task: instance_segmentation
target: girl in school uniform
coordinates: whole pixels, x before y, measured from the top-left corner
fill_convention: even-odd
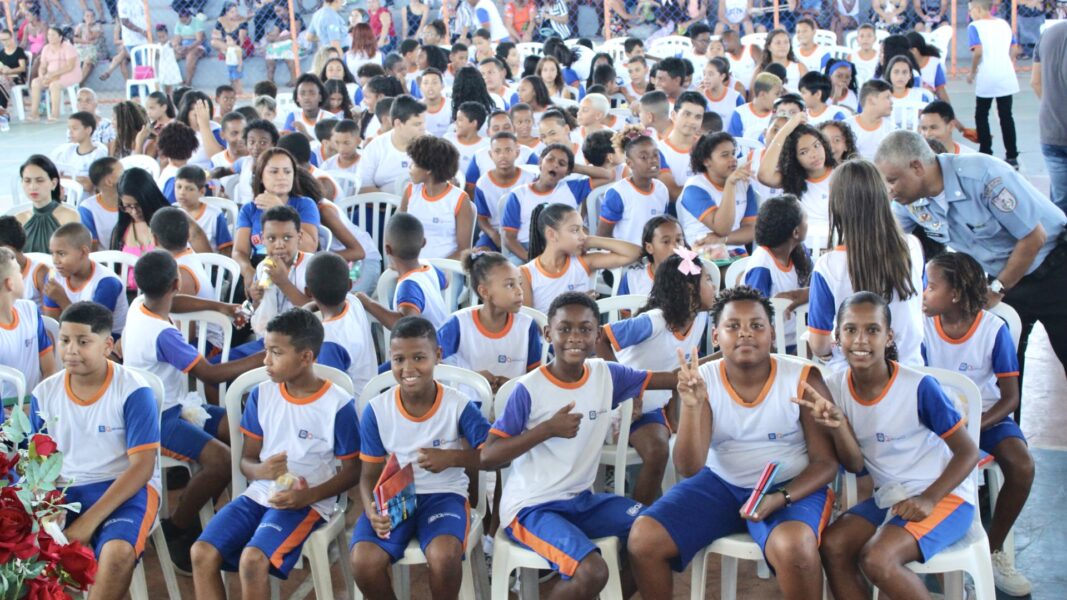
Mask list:
[[[708,103],[707,110],[719,114],[722,119],[723,123],[731,123],[735,109],[745,103],[744,95],[735,88],[731,80],[730,61],[724,57],[713,57],[706,64],[703,71],[704,75],[701,84],[702,91]]]
[[[855,113],[859,112],[858,89],[857,85],[858,75],[858,65],[848,61],[829,61],[823,72],[831,79],[832,89],[830,103],[839,106],[847,108]],[[873,66],[870,67],[870,75],[867,79],[873,78],[874,70],[877,66],[877,54],[876,52]]]
[[[312,73],[305,73],[298,78],[293,93],[293,101],[299,107],[287,115],[282,129],[287,132],[297,131],[307,136],[313,141],[318,141],[315,132],[315,124],[322,120],[337,118],[326,110],[328,95],[326,88],[318,76]]]
[[[826,138],[821,131],[808,124],[808,116],[800,111],[792,117],[770,142],[760,164],[758,175],[760,182],[772,188],[781,188],[784,193],[791,194],[799,198],[806,211],[813,238],[813,245],[824,248],[829,237],[829,187],[830,176],[837,163]]]
[[[922,86],[916,84],[921,82],[915,75],[910,55],[899,55],[890,59],[883,74],[886,81],[893,87],[892,96],[897,101],[927,104],[934,99],[933,94]]]
[[[717,291],[709,269],[716,269],[713,263],[701,261],[693,251],[678,246],[673,255],[663,261],[645,306],[633,317],[604,325],[597,342],[597,357],[645,370],[669,370],[676,364],[678,351],[687,356],[698,347],[706,327],[707,311],[712,306]],[[658,497],[669,454],[668,440],[677,422],[670,391],[648,391],[642,395],[642,414],[635,417],[630,427],[630,443],[642,459],[642,465],[634,486],[633,498],[648,506]]]
[[[547,314],[548,308],[556,297],[565,292],[592,292],[594,270],[621,267],[637,261],[642,251],[638,246],[625,241],[586,235],[581,217],[576,208],[566,204],[539,204],[533,211],[530,226],[530,261],[521,267],[524,304]],[[587,252],[590,250],[606,250],[606,252]]]
[[[1003,544],[1028,498],[1034,478],[1034,462],[1021,429],[1012,417],[1020,402],[1019,367],[1017,353],[1008,325],[984,308],[988,291],[985,274],[975,259],[963,253],[943,253],[927,263],[927,286],[923,294],[924,328],[923,356],[929,366],[962,373],[975,382],[982,392],[982,423],[979,449],[995,458],[1004,474],[1005,483],[995,505],[988,533],[997,587],[1013,596],[1024,596],[1030,593],[1030,583],[1015,567],[1010,557],[1003,552]]]
[[[830,216],[831,238],[839,244],[816,260],[810,286],[808,323],[810,335],[809,343],[815,356],[835,370],[846,367],[845,356],[831,339],[838,306],[857,291],[872,291],[888,299],[894,325],[894,338],[901,363],[908,366],[922,366],[921,345],[922,335],[921,292],[923,288],[923,258],[921,244],[913,237],[904,235],[893,215],[883,179],[874,164],[863,160],[852,160],[838,167],[831,178],[830,193]]]
[[[718,132],[702,136],[691,149],[690,164],[695,174],[686,181],[679,198],[678,215],[687,239],[696,249],[726,244],[731,255],[742,256],[747,255],[746,245],[752,242],[757,206],[755,194],[749,182],[752,174],[749,163],[738,164],[736,143],[730,133]]]
[[[772,63],[777,63],[786,68],[786,77],[783,83],[784,88],[790,92],[797,92],[800,78],[807,72],[807,68],[798,61],[794,51],[789,33],[783,29],[775,29],[768,34],[760,60],[754,74],[762,73],[766,67]]]
[[[641,241],[644,225],[652,218],[666,213],[669,201],[668,188],[657,178],[660,170],[659,150],[654,139],[646,134],[640,126],[628,126],[613,137],[612,142],[616,152],[626,157],[626,166],[629,171],[629,176],[612,184],[605,194],[600,209],[597,234],[603,237],[612,237],[636,244]]]
[[[965,420],[934,378],[894,361],[895,322],[889,304],[878,294],[863,291],[843,301],[835,332],[849,367],[832,375],[828,384],[834,401],[821,392],[797,401],[831,435],[835,451],[846,469],[854,473],[866,469],[874,479],[875,495],[851,508],[824,531],[819,550],[834,598],[860,598],[870,594],[863,576],[892,598],[920,598],[929,595],[921,579],[904,565],[912,561],[927,561],[965,535],[973,523],[976,495],[972,474],[978,459],[978,449],[965,428]]]
[[[744,284],[759,291],[767,298],[779,297],[789,299],[791,303],[786,315],[785,326],[786,348],[777,351],[794,354],[796,342],[796,320],[792,314],[788,314],[793,308],[808,302],[808,286],[813,266],[804,243],[808,226],[805,211],[794,195],[783,195],[764,200],[757,216],[755,235],[756,247],[749,261],[744,277]]]
[[[810,412],[793,404],[790,399],[809,396],[812,390],[828,394],[819,371],[802,362],[772,356],[773,332],[773,307],[758,291],[742,286],[720,292],[710,312],[715,325],[714,340],[724,358],[699,365],[696,355],[679,357],[679,429],[674,449],[674,464],[684,479],[643,512],[632,528],[627,545],[638,588],[644,597],[671,598],[673,571],[682,572],[697,551],[724,536],[748,531],[775,572],[784,597],[793,599],[822,597],[822,575],[819,568],[819,539],[834,504],[828,485],[839,469],[828,433],[816,424]],[[766,466],[773,460],[780,466],[773,484],[751,513],[741,513]]]
[[[450,183],[457,171],[459,163],[459,153],[451,143],[441,138],[425,135],[414,139],[408,147],[408,155],[411,159],[409,170],[412,182],[405,190],[399,210],[416,216],[424,225],[426,244],[420,254],[421,258],[444,258],[457,259],[471,246],[474,223],[474,207],[466,192]]]
[[[688,248],[681,226],[675,218],[666,214],[651,218],[646,222],[642,233],[641,244],[643,255],[643,260],[623,271],[618,289],[618,295],[635,294],[648,295],[652,289],[658,265],[674,254],[674,249],[680,247]]]

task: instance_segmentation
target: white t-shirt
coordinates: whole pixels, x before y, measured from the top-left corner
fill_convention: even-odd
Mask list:
[[[605,194],[599,212],[599,218],[604,222],[614,224],[613,238],[627,241],[638,245],[642,245],[642,235],[645,224],[655,216],[665,214],[670,199],[666,185],[658,179],[652,179],[652,189],[648,191],[638,189],[633,183],[630,177],[612,184]]]
[[[975,78],[975,96],[983,98],[995,98],[1015,94],[1020,91],[1018,80],[1011,58],[1010,48],[1017,43],[1010,25],[1001,18],[987,18],[973,21],[968,27],[968,44],[972,49],[979,46],[983,49],[981,59]]]
[[[924,328],[923,355],[928,366],[961,373],[973,381],[981,391],[983,413],[992,408],[1001,398],[998,380],[1003,377],[1019,377],[1019,369],[1017,351],[1008,325],[994,314],[984,310],[977,315],[968,331],[961,338],[951,339],[943,330],[940,317],[924,317]]]
[[[393,299],[392,310],[399,310],[400,306],[405,305],[415,309],[420,316],[430,321],[435,328],[439,328],[448,320],[449,312],[444,300],[443,291],[446,286],[447,281],[444,273],[435,267],[424,265],[419,268],[400,275]]]
[[[118,0],[117,7],[118,15],[120,19],[127,19],[134,25],[143,30],[146,25],[146,16],[144,8],[144,2],[141,0]],[[121,37],[123,45],[128,47],[146,44],[147,40],[146,36],[142,33],[134,31],[123,25],[121,29]]]
[[[349,363],[346,372],[352,380],[354,390],[362,390],[365,384],[377,374],[377,362],[375,354],[370,322],[366,312],[362,305],[354,296],[348,295],[346,300],[345,307],[339,315],[328,319],[323,319],[324,337],[324,344],[329,343],[336,344],[342,356],[347,356]]]
[[[101,249],[111,249],[112,234],[118,219],[118,208],[109,208],[102,205],[98,194],[86,199],[79,204],[78,209],[81,222],[89,229],[93,240],[99,242]]]
[[[59,145],[51,154],[51,158],[61,175],[65,177],[88,177],[90,165],[96,160],[107,156],[108,152],[106,147],[96,144],[88,154],[81,154],[78,149],[78,144],[72,142]]]
[[[792,291],[800,288],[796,266],[792,261],[785,265],[778,263],[774,256],[766,246],[756,246],[747,264],[743,280],[743,284],[760,291],[766,298],[771,298],[782,292]],[[795,316],[789,316],[785,322],[785,334],[786,344],[790,346],[795,345],[796,321]],[[779,348],[778,352],[784,353],[787,349]]]
[[[860,157],[869,160],[873,159],[881,142],[893,131],[892,118],[888,117],[882,119],[881,124],[873,129],[867,129],[859,120],[859,114],[846,121],[852,129],[855,138],[857,151]]]
[[[373,139],[367,146],[362,155],[358,165],[358,175],[363,185],[386,189],[397,180],[407,177],[411,161],[407,153],[397,149],[392,140],[393,131],[389,131]]]
[[[405,193],[407,197],[407,212],[416,217],[423,223],[425,234],[425,244],[419,255],[423,258],[447,258],[458,250],[457,239],[458,219],[461,208],[470,201],[466,192],[459,188],[449,184],[441,194],[436,197],[428,196],[424,184],[409,184]]]
[[[593,272],[581,256],[570,256],[566,267],[561,272],[550,272],[543,265],[540,256],[520,267],[520,271],[523,277],[530,285],[533,297],[530,302],[536,310],[547,314],[552,302],[560,295],[566,292],[586,292],[593,289]]]
[[[39,307],[30,299],[15,299],[12,309],[13,321],[10,326],[0,327],[0,364],[17,369],[25,377],[26,391],[31,392],[40,380],[40,368],[39,357],[47,352],[53,352],[53,342],[47,337]],[[0,398],[13,398],[16,393],[13,386],[5,382],[0,382]]]

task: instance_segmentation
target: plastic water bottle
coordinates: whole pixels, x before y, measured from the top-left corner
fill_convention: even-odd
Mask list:
[[[6,116],[0,116],[0,132],[8,132],[10,129],[10,119]]]
[[[360,278],[361,273],[362,261],[354,261],[350,264],[349,277],[350,281],[354,283]]]

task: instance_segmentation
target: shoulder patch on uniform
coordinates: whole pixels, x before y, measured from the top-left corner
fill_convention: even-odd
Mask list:
[[[1017,200],[1011,192],[1006,188],[1004,188],[996,195],[991,200],[991,204],[997,209],[1002,212],[1009,213],[1014,211],[1017,205]]]

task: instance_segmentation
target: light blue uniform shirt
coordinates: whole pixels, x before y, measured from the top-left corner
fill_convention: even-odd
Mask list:
[[[894,201],[893,209],[899,223],[907,233],[921,226],[930,239],[948,245],[953,249],[970,255],[978,261],[986,273],[995,276],[1002,271],[1017,242],[1032,232],[1037,224],[1042,224],[1047,235],[1046,241],[1027,270],[1027,275],[1035,270],[1058,243],[1063,232],[1067,218],[1048,198],[1005,162],[983,154],[954,155],[940,154],[938,159],[943,175],[944,193],[937,198],[924,198],[905,206]]]

